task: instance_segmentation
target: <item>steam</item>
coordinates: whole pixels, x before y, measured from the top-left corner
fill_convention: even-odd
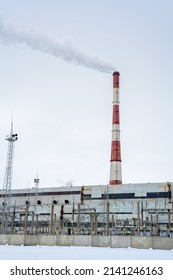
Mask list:
[[[66,39],[56,40],[45,35],[39,33],[33,30],[26,30],[21,31],[10,25],[5,24],[2,18],[0,18],[0,42],[4,44],[26,44],[29,48],[40,51],[40,52],[50,54],[56,58],[60,58],[70,63],[72,63],[93,69],[102,72],[106,73],[110,73],[114,71],[115,67],[102,59],[96,56],[97,55],[88,54],[84,51],[76,48],[70,41]]]

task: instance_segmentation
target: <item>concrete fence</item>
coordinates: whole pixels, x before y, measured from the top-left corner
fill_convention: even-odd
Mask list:
[[[159,237],[153,236],[148,237],[130,236],[110,236],[88,235],[27,235],[11,234],[9,235],[0,235],[0,245],[6,245],[4,244],[12,245],[16,245],[33,246],[37,245],[48,246],[84,246],[101,247],[122,248],[126,248],[130,247],[133,248],[146,249],[150,248],[157,249],[166,249],[168,250],[173,249],[173,238],[167,237]]]

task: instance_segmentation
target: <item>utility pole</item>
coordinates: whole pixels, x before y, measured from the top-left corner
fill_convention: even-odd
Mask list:
[[[38,173],[37,172],[37,176],[34,180],[35,186],[35,194],[34,209],[34,213],[36,213],[37,205],[38,191],[39,184],[40,180],[38,177]]]
[[[34,204],[33,211],[32,226],[32,231],[34,228],[34,219],[35,221],[34,217],[36,217],[35,226],[37,232],[37,227],[38,227],[37,223],[38,223],[37,206],[38,193],[38,189],[40,180],[38,177],[38,173],[37,172],[37,176],[34,180],[35,186],[35,195]]]
[[[18,135],[13,133],[13,121],[11,121],[11,130],[10,134],[6,136],[6,140],[8,141],[8,145],[7,158],[5,173],[3,186],[3,190],[5,191],[4,197],[4,201],[3,205],[4,205],[2,217],[2,221],[1,232],[4,234],[6,231],[6,224],[8,229],[8,224],[10,221],[10,202],[11,196],[12,178],[13,165],[14,149],[14,145],[15,143],[18,139]]]

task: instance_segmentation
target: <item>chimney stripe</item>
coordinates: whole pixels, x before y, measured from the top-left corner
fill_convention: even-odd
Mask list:
[[[116,141],[112,141],[111,154],[111,161],[117,161],[121,162],[121,158],[120,145],[120,141],[114,140]]]
[[[122,184],[122,181],[120,180],[111,180],[110,183],[110,185]]]
[[[119,88],[119,76],[120,76],[119,72],[114,72],[113,75],[113,88]]]
[[[113,105],[113,123],[111,124],[119,124],[119,105]]]

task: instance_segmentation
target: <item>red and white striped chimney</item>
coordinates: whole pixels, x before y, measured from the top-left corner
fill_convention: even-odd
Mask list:
[[[109,184],[111,185],[122,184],[122,180],[121,163],[121,158],[120,139],[120,126],[119,107],[119,79],[120,73],[116,71],[116,72],[113,73],[113,109],[112,128],[112,143],[111,147],[110,174],[110,180]]]

